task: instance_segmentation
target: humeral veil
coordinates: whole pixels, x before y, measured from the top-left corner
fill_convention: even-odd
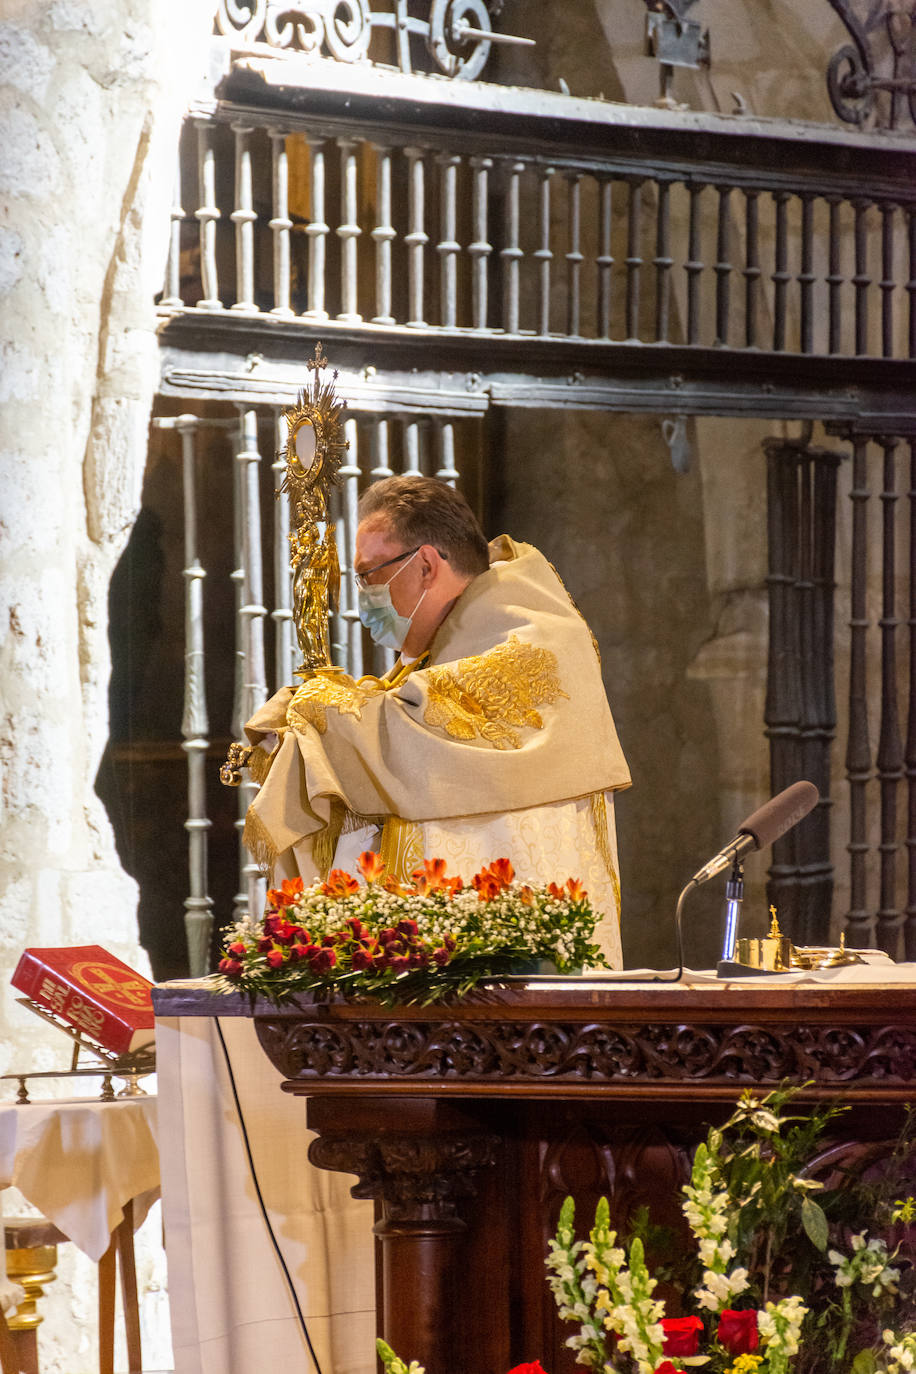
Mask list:
[[[620,963],[619,900],[613,793],[631,782],[605,693],[597,649],[589,629],[548,561],[532,546],[501,536],[490,544],[490,569],[471,580],[438,630],[427,653],[410,666],[399,665],[385,678],[352,678],[337,669],[320,669],[297,689],[283,688],[248,723],[252,774],[263,784],[247,815],[245,841],[272,870],[274,880],[299,873],[308,884],[357,851],[347,838],[359,833],[359,848],[377,847],[394,876],[405,877],[426,857],[444,857],[451,872],[465,877],[496,856],[509,857],[523,882],[547,882],[573,876],[581,879],[601,920],[595,936],[613,965]]]

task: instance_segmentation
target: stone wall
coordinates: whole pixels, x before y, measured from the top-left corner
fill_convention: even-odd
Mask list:
[[[181,27],[157,0],[5,0],[0,21],[0,348],[0,577],[3,587],[0,682],[0,1069],[56,1067],[68,1058],[62,1038],[16,1005],[7,984],[20,950],[28,944],[102,943],[141,969],[134,886],[121,869],[94,783],[108,731],[107,601],[110,578],[137,512],[157,364],[152,299],[161,282],[178,120],[204,66],[210,0],[180,7]],[[490,505],[496,524],[539,544],[558,566],[601,642],[609,691],[636,782],[619,804],[627,953],[632,963],[664,962],[674,955],[668,918],[679,886],[768,792],[767,751],[762,729],[766,645],[764,468],[761,442],[777,425],[706,420],[688,423],[691,466],[676,472],[658,418],[530,411],[501,420]],[[822,74],[844,32],[827,5],[799,6],[784,0],[705,0],[697,9],[714,37],[712,71],[677,74],[673,95],[693,107],[832,121]],[[507,0],[502,26],[538,38],[535,51],[499,53],[500,79],[645,104],[657,96],[658,69],[644,54],[645,7],[636,0],[606,0],[562,6]],[[64,1250],[60,1279],[47,1299],[42,1361],[44,1374],[84,1374],[95,1362],[89,1265]],[[139,1261],[152,1325],[143,1333],[150,1361],[164,1362],[161,1261],[149,1245]],[[689,958],[696,964],[716,953],[721,893],[706,892],[688,912]],[[762,861],[756,861],[746,907],[762,920]],[[842,547],[848,551],[848,516],[841,515]]]
[[[135,887],[116,859],[108,818],[92,787],[108,731],[107,597],[110,575],[138,510],[157,360],[152,301],[162,279],[178,122],[206,61],[203,40],[211,22],[208,2],[182,6],[180,37],[155,0],[6,0],[0,22],[0,348],[0,581],[4,590],[0,636],[0,1071],[67,1067],[70,1051],[62,1036],[17,1005],[7,984],[24,946],[101,943],[139,969],[146,965],[137,941]],[[91,1265],[64,1246],[59,1279],[47,1297],[41,1369],[78,1374],[96,1367]],[[140,1257],[141,1284],[161,1283],[161,1263],[149,1249]],[[146,1331],[147,1347],[169,1360],[167,1332]]]

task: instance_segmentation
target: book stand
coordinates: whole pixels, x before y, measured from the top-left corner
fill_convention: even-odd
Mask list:
[[[44,1021],[60,1029],[74,1043],[70,1070],[52,1070],[5,1074],[2,1078],[18,1080],[17,1102],[24,1105],[29,1102],[27,1083],[29,1079],[50,1078],[104,1077],[100,1100],[147,1095],[138,1080],[155,1072],[155,1047],[151,1044],[132,1054],[114,1054],[66,1022],[52,1011],[29,998],[16,998],[18,1002],[36,1014]],[[99,1061],[97,1066],[78,1067],[80,1050],[86,1050]],[[124,1086],[116,1095],[112,1085],[112,1078],[125,1079]]]

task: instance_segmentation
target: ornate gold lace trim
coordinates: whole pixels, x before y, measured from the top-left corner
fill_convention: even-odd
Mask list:
[[[421,865],[425,856],[423,847],[421,827],[415,822],[406,820],[397,816],[390,816],[385,819],[380,840],[379,854],[385,864],[387,873],[399,881],[406,882],[415,868]]]
[[[576,602],[560,577],[555,566],[548,560],[546,560],[568,598],[571,606],[575,612],[583,622],[589,634],[593,648],[600,667],[601,665],[601,656],[599,646],[596,637],[584,617]]]
[[[290,702],[287,711],[287,721],[290,726],[301,727],[312,724],[322,735],[327,729],[327,708],[333,708],[341,715],[353,715],[357,720],[361,719],[361,708],[378,687],[368,685],[371,679],[361,679],[359,683],[337,668],[319,671],[300,685]]]
[[[423,719],[430,725],[443,728],[452,738],[470,740],[480,737],[500,749],[519,748],[521,743],[520,727],[543,729],[543,719],[536,707],[554,702],[567,695],[560,686],[556,657],[551,651],[525,644],[512,633],[506,642],[481,655],[460,660],[451,667],[430,668],[427,673],[428,700]]]
[[[411,664],[397,664],[388,676],[381,678],[371,675],[364,675],[355,680],[338,668],[318,669],[302,683],[293,696],[287,709],[287,722],[291,726],[313,725],[321,735],[327,731],[327,708],[336,709],[340,715],[351,715],[360,721],[362,708],[375,693],[389,691],[401,685],[411,673],[426,665],[429,654],[425,654]]]
[[[274,757],[274,753],[268,753],[260,744],[252,749],[248,759],[247,765],[252,781],[260,785],[264,782],[268,774]]]
[[[595,835],[598,852],[604,863],[612,885],[619,921],[621,910],[621,896],[619,879],[614,867],[609,835],[606,801],[604,792],[594,792],[589,799],[590,815]]]

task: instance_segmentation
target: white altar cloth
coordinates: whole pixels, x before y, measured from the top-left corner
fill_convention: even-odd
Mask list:
[[[260,1213],[214,1018],[158,1018],[157,1049],[163,1205],[176,1374],[315,1374],[283,1275]],[[307,1160],[306,1100],[281,1092],[281,1077],[258,1044],[251,1019],[230,1017],[220,1019],[242,1105],[258,1179],[278,1243],[292,1278],[323,1374],[375,1374],[373,1205],[349,1197],[354,1178],[312,1167]]]
[[[158,1194],[157,1100],[154,1095],[104,1102],[100,1100],[49,1100],[24,1104],[0,1103],[0,1188],[16,1186],[26,1199],[95,1262],[108,1250],[112,1233],[124,1217],[124,1205],[134,1198],[134,1226],[140,1224]]]

